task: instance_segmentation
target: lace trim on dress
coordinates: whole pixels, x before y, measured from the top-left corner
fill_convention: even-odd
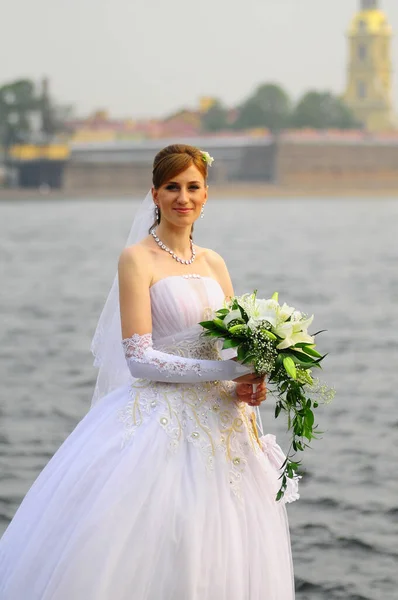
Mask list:
[[[192,363],[187,364],[184,360],[177,356],[173,356],[172,361],[169,354],[163,358],[162,353],[153,349],[152,333],[144,334],[134,334],[129,338],[123,339],[122,342],[126,358],[141,363],[153,365],[160,371],[171,377],[174,374],[181,375],[193,371],[199,376],[201,376],[201,370],[200,363]]]
[[[128,358],[133,358],[140,361],[144,360],[145,351],[148,347],[152,347],[152,333],[148,333],[141,335],[137,334],[133,334],[133,336],[122,340],[122,344],[124,349],[125,357]]]

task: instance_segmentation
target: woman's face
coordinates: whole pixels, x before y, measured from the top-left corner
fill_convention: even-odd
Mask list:
[[[199,170],[193,164],[187,169],[164,184],[157,189],[152,188],[153,199],[160,209],[162,221],[164,219],[176,225],[186,226],[192,224],[199,217],[203,205],[207,199],[207,187],[203,177]]]

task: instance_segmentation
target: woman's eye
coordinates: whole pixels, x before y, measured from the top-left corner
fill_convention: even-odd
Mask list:
[[[175,191],[179,189],[179,186],[175,184],[170,184],[166,186],[166,189],[170,191]],[[201,188],[199,187],[201,186],[194,184],[196,185],[193,185],[189,186],[189,190],[191,190],[195,191]]]

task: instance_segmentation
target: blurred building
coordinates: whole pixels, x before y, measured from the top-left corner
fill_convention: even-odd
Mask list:
[[[59,189],[63,187],[63,180],[65,168],[69,159],[70,152],[68,145],[55,143],[49,144],[44,143],[42,144],[29,144],[15,145],[10,148],[8,155],[8,164],[11,169],[15,182],[11,187],[45,189]]]
[[[327,190],[342,194],[346,190],[360,190],[379,189],[398,190],[398,132],[377,133],[373,134],[358,130],[345,131],[333,130],[302,130],[283,131],[277,137],[268,132],[258,136],[239,134],[224,136],[176,137],[151,140],[117,142],[101,144],[72,145],[71,156],[65,170],[65,189],[75,193],[107,192],[114,194],[148,190],[151,183],[153,156],[164,146],[170,143],[188,143],[207,150],[216,159],[209,173],[211,184],[230,185],[242,183],[268,184],[298,190]]]
[[[18,80],[3,87],[3,118],[3,128],[0,122],[0,142],[2,163],[0,171],[0,185],[12,188],[18,188],[59,189],[63,187],[63,173],[70,154],[67,140],[62,139],[64,132],[60,133],[57,113],[51,101],[49,80],[45,77],[40,84],[40,89],[35,89],[33,82],[26,80]],[[4,109],[4,97],[5,93],[7,101]]]
[[[136,140],[169,138],[174,136],[179,137],[196,137],[202,134],[202,118],[217,102],[216,98],[208,96],[199,97],[198,107],[192,108],[183,108],[161,119],[147,119],[135,120],[130,118],[116,119],[111,116],[108,111],[102,109],[97,111],[85,118],[69,120],[66,125],[71,132],[70,140],[71,144],[104,143],[121,140]],[[228,115],[229,119],[232,123],[236,117],[236,109],[231,109]]]
[[[106,110],[98,110],[85,118],[68,121],[67,126],[72,132],[70,140],[72,144],[103,143],[121,140],[135,140],[167,138],[174,136],[183,136],[188,137],[200,135],[202,126],[201,121],[202,115],[210,109],[216,101],[213,97],[201,97],[198,108],[192,109],[182,109],[162,119],[148,119],[134,120],[130,118],[122,119],[113,119]]]
[[[379,7],[379,0],[361,0],[360,11],[354,16],[348,32],[349,46],[348,81],[344,99],[359,121],[370,131],[378,131],[396,129],[396,122],[393,109],[392,94],[392,74],[391,49],[392,29],[385,14]]]

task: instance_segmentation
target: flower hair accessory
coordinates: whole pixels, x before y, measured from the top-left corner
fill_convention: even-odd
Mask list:
[[[204,151],[201,150],[202,157],[209,167],[211,167],[213,162],[214,162],[214,158],[210,156],[210,155],[208,152]]]

